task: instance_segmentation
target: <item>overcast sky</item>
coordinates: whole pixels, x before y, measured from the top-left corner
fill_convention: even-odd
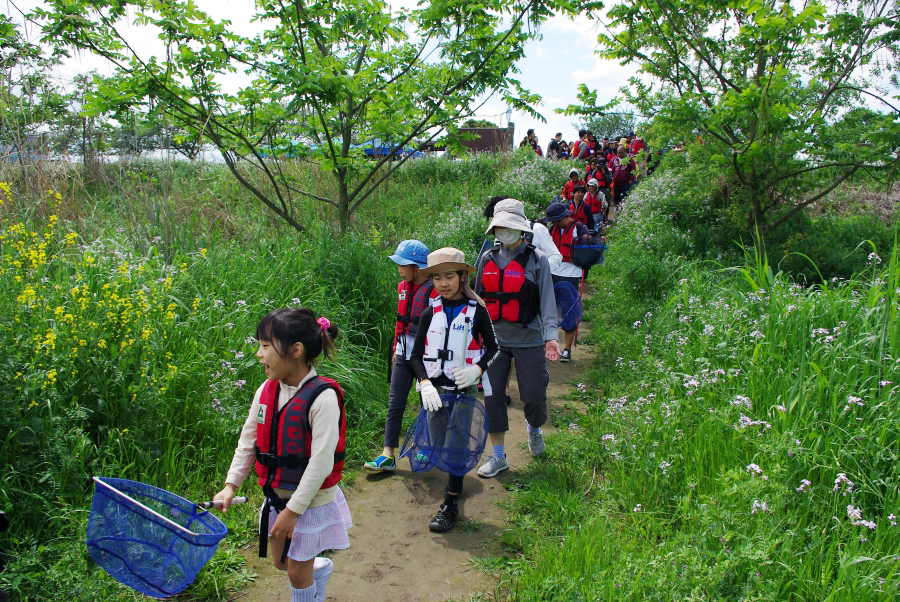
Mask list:
[[[556,132],[562,132],[564,140],[572,141],[576,134],[572,125],[573,118],[555,114],[553,110],[576,102],[577,88],[582,83],[599,90],[598,103],[606,102],[616,95],[620,87],[626,83],[631,71],[615,62],[601,60],[595,55],[598,23],[581,16],[574,20],[555,16],[540,28],[542,39],[530,42],[526,48],[525,57],[516,65],[521,72],[517,77],[526,89],[539,95],[543,101],[536,109],[547,119],[547,123],[541,123],[524,114],[513,112],[512,119],[516,126],[516,144],[523,138],[528,128],[534,128],[544,148]],[[254,8],[252,0],[196,0],[197,5],[216,19],[230,19],[237,33],[252,34],[254,26],[249,22]],[[90,55],[81,54],[60,67],[57,76],[64,81],[69,81],[78,73],[96,69],[102,74],[110,74],[112,70],[110,66]],[[502,127],[506,125],[506,106],[499,97],[493,97],[478,112],[478,117],[493,121]],[[152,48],[155,41],[154,34],[145,28],[128,25],[121,30],[135,48]],[[0,0],[6,4],[6,13],[21,22],[19,11],[27,12],[39,4],[38,0]],[[27,37],[36,42],[39,30],[32,25],[26,27]],[[395,8],[415,5],[415,0],[393,0],[392,4]]]

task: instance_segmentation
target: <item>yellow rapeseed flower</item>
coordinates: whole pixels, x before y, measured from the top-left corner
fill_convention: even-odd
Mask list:
[[[200,251],[201,256],[204,258],[206,258],[208,250],[205,248],[201,248]]]
[[[103,349],[107,348],[107,344],[105,340],[101,339],[102,340],[99,340],[97,344],[98,348]]]
[[[37,298],[37,294],[35,290],[32,286],[27,286],[21,294],[17,296],[17,302],[24,304],[31,305],[36,302]]]
[[[50,330],[47,333],[41,345],[43,347],[49,350],[55,349],[56,345],[56,341],[57,337],[54,331]]]

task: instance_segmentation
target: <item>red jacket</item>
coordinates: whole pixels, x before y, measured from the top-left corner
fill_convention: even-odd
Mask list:
[[[569,179],[564,185],[562,193],[562,197],[566,200],[572,200],[574,193],[574,187],[578,185],[585,186],[585,182],[582,180],[574,180]]]

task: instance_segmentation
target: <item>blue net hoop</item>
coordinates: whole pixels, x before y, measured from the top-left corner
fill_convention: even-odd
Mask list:
[[[463,476],[477,464],[483,453],[487,438],[488,423],[486,409],[476,398],[463,394],[442,394],[440,399],[445,403],[438,412],[428,412],[423,408],[407,432],[401,448],[399,457],[408,457],[412,472],[424,472],[436,467],[449,474]]]
[[[215,553],[219,542],[227,535],[227,528],[221,520],[187,500],[165,490],[131,480],[94,476],[95,487],[87,531],[87,547],[90,555],[98,565],[119,582],[151,597],[162,598],[174,595],[186,589],[195,579],[200,570]]]
[[[554,291],[557,307],[557,315],[559,323],[559,327],[566,331],[573,331],[580,324],[583,315],[581,299],[577,289],[569,282],[561,281],[554,285]]]

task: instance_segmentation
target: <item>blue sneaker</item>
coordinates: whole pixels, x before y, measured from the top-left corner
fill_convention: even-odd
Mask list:
[[[393,472],[396,468],[396,464],[394,458],[389,456],[379,455],[374,461],[366,462],[363,467],[366,473],[375,474],[382,472]]]

